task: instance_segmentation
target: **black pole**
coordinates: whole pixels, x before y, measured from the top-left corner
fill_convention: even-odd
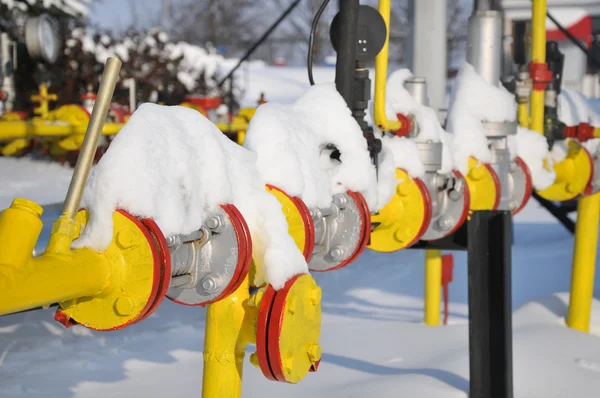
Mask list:
[[[246,52],[238,62],[234,68],[217,84],[220,88],[233,74],[254,52],[268,37],[277,27],[293,10],[302,0],[295,0],[283,13],[267,30]],[[232,29],[234,27],[227,27]]]
[[[469,312],[470,398],[513,398],[512,331],[511,263],[512,219],[509,211],[474,211],[468,225],[468,294]]]
[[[349,108],[353,110],[353,88],[355,77],[355,70],[357,46],[357,33],[360,0],[346,0],[340,3],[339,23],[340,25],[339,35],[340,39],[337,51],[336,76],[335,81],[337,89],[345,100]]]

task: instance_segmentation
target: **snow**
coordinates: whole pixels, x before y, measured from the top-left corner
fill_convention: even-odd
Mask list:
[[[423,178],[425,175],[425,169],[419,155],[419,151],[415,141],[404,137],[389,136],[387,135],[381,138],[383,146],[389,150],[393,157],[394,166],[405,171],[413,178]]]
[[[511,155],[513,159],[518,156],[523,160],[530,170],[532,177],[533,185],[536,190],[542,190],[548,187],[554,183],[556,177],[556,173],[553,168],[552,157],[549,150],[546,138],[542,135],[534,131],[525,128],[519,127],[516,135],[508,138]]]
[[[378,190],[375,170],[368,152],[366,142],[359,127],[342,97],[331,83],[323,83],[311,87],[292,105],[283,105],[270,102],[259,107],[250,122],[245,140],[244,146],[257,154],[259,171],[265,182],[281,189],[289,195],[300,197],[310,207],[330,207],[332,195],[349,190],[362,193],[371,209],[377,209],[378,201]],[[334,145],[341,153],[341,163],[328,159],[322,160],[321,151],[328,144]]]
[[[341,270],[313,275],[323,290],[323,316],[320,342],[323,348],[323,357],[318,372],[310,374],[296,386],[268,381],[247,359],[254,348],[249,346],[244,364],[243,396],[247,398],[364,397],[466,397],[468,389],[468,322],[466,253],[455,252],[454,281],[450,284],[449,327],[427,327],[422,323],[424,278],[422,251],[408,250],[387,254],[375,253],[367,250],[356,262]],[[203,344],[206,313],[202,308],[180,306],[166,300],[149,319],[122,330],[111,332],[96,332],[77,326],[66,330],[53,321],[54,310],[40,310],[0,317],[0,396],[8,398],[75,398],[196,397],[201,393],[203,361]],[[572,256],[573,237],[533,200],[515,217],[513,255],[513,327],[515,398],[579,397],[596,398],[600,389],[600,273],[596,273],[591,329],[590,335],[565,328],[564,321],[567,309]],[[26,158],[17,160],[0,157],[0,202],[6,206],[17,196],[32,198],[45,204],[64,198],[71,170]],[[266,91],[267,99],[291,103],[308,88],[304,68],[249,68],[252,74],[245,102],[254,103],[260,91]],[[60,215],[60,207],[45,207],[44,230],[39,245],[43,247],[54,219]],[[332,81],[333,69],[315,68],[317,81]]]
[[[491,153],[488,147],[488,143],[484,133],[483,121],[492,122],[515,122],[517,105],[513,95],[501,86],[496,87],[489,84],[476,72],[472,65],[465,62],[459,72],[453,94],[448,115],[447,126],[448,132],[453,133],[454,158],[456,162],[456,168],[465,175],[468,171],[468,157],[473,157],[484,163],[491,161]]]
[[[558,119],[568,126],[576,126],[582,123],[587,123],[594,127],[600,127],[600,115],[593,106],[588,98],[578,91],[570,89],[563,88],[558,99]]]
[[[184,107],[166,107],[147,103],[140,106],[115,138],[107,151],[91,174],[84,195],[84,206],[90,210],[90,220],[80,239],[73,243],[75,247],[89,247],[98,251],[104,251],[111,242],[113,234],[112,214],[115,209],[121,208],[136,216],[153,218],[165,236],[190,233],[200,228],[207,214],[216,210],[219,205],[233,203],[242,213],[250,228],[253,241],[253,257],[258,268],[257,284],[267,281],[277,289],[281,288],[290,277],[308,271],[306,261],[287,232],[288,227],[278,201],[265,190],[264,183],[257,174],[255,155],[231,141],[200,113]]]

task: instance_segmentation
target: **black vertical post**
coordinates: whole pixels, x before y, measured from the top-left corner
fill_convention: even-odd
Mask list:
[[[357,34],[359,10],[360,5],[359,0],[344,0],[340,5],[339,21],[340,25],[339,37],[340,37],[339,47],[337,51],[336,76],[335,81],[337,90],[345,100],[351,110],[353,107],[353,88],[355,76],[355,69],[357,46]]]
[[[510,211],[475,211],[468,224],[468,287],[469,321],[470,377],[470,398],[513,398],[512,335],[511,259],[512,221]]]

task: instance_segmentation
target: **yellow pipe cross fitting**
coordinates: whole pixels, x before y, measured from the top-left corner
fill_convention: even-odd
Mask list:
[[[395,194],[389,203],[376,214],[372,214],[371,221],[376,226],[371,233],[371,241],[367,247],[378,252],[391,252],[400,250],[408,247],[415,243],[426,231],[431,220],[432,211],[430,195],[426,186],[421,180],[411,178],[403,169],[396,169],[396,178],[398,182]]]
[[[470,194],[470,210],[493,210],[497,208],[500,198],[500,184],[497,175],[490,165],[483,163],[472,157],[468,161],[469,171],[465,177]]]
[[[554,164],[554,169],[556,173],[556,178],[554,183],[549,187],[543,190],[538,191],[538,194],[545,199],[553,201],[565,201],[573,199],[585,192],[593,175],[593,160],[589,153],[581,144],[574,140],[567,141],[567,154],[564,160]]]

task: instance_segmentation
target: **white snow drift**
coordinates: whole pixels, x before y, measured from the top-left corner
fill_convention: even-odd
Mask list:
[[[215,125],[198,112],[184,107],[167,107],[144,103],[133,115],[117,136],[104,156],[92,172],[84,196],[84,202],[90,213],[90,221],[79,240],[73,244],[77,247],[88,247],[100,251],[106,250],[113,236],[112,212],[119,207],[137,216],[154,218],[165,235],[189,233],[200,228],[207,214],[222,204],[231,203],[238,207],[249,225],[253,240],[253,257],[257,266],[257,283],[267,281],[277,289],[281,288],[287,279],[296,274],[309,272],[305,260],[288,233],[288,227],[278,201],[265,190],[264,183],[256,171],[256,155],[230,141]]]

